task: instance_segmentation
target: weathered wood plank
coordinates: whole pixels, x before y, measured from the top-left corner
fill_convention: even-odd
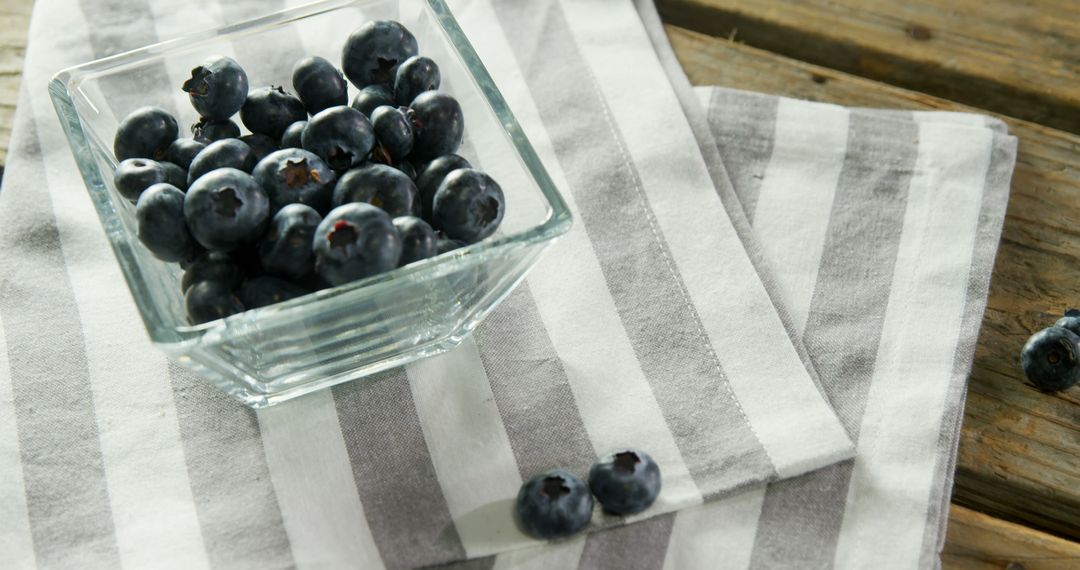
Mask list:
[[[1043,570],[1075,568],[1080,564],[1080,544],[1065,540],[959,506],[951,507],[946,546],[941,556],[944,570]]]
[[[0,4],[0,175],[2,173],[6,158],[21,79],[21,74],[27,41],[27,35],[33,0],[3,0]]]
[[[1006,117],[1010,130],[1021,139],[1010,201],[970,382],[958,461],[954,501],[1075,539],[1080,535],[1080,386],[1058,394],[1043,394],[1025,383],[1017,362],[1020,348],[1031,333],[1050,324],[1064,308],[1080,304],[1080,136]],[[759,49],[669,26],[667,31],[680,61],[695,84],[720,85],[848,105],[914,109],[972,110],[956,103],[785,58]]]
[[[1080,134],[1080,15],[1080,3],[1073,0],[1040,0],[1032,3],[1009,0],[965,0],[945,3],[940,0],[763,0],[748,2],[741,0],[657,0],[666,22],[720,37],[733,37],[747,44],[787,56]]]

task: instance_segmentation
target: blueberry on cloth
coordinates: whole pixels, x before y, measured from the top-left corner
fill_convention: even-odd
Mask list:
[[[592,467],[589,474],[589,485],[592,492],[605,510],[612,513],[622,515],[638,513],[648,508],[659,495],[662,485],[659,467],[649,455],[639,450],[629,448],[616,451],[600,458]]]
[[[588,488],[578,477],[564,470],[556,469],[535,476],[524,483],[520,489],[516,501],[516,512],[518,523],[526,533],[536,538],[545,539],[564,538],[578,533],[588,525],[592,517],[593,499]]]

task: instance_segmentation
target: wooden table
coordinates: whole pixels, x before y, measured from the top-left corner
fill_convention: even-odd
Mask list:
[[[1017,364],[1018,349],[1032,332],[1046,325],[1067,306],[1080,306],[1080,3],[1075,0],[995,0],[946,2],[942,0],[657,0],[672,43],[692,81],[850,105],[914,109],[981,110],[1004,118],[1021,143],[1009,207],[969,387],[944,562],[945,568],[988,569],[1080,568],[1080,444],[1080,387],[1059,394],[1044,394],[1025,384]],[[0,169],[4,162],[17,93],[32,0],[1,0],[0,5]]]

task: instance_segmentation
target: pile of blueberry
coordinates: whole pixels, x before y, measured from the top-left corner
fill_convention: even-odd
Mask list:
[[[600,458],[590,469],[588,487],[576,475],[561,469],[555,469],[533,477],[523,484],[516,499],[517,520],[524,531],[531,536],[542,539],[564,538],[578,533],[588,525],[592,517],[594,495],[606,512],[618,515],[627,515],[642,512],[654,502],[661,489],[661,479],[659,467],[649,455],[637,449],[622,449]]]
[[[1038,388],[1045,391],[1056,391],[1065,390],[1077,384],[1080,379],[1080,310],[1072,309],[1066,311],[1064,317],[1058,320],[1053,327],[1041,330],[1029,338],[1021,352],[1021,364],[1028,379]]]
[[[499,184],[456,154],[465,130],[461,106],[453,97],[438,90],[442,78],[436,62],[419,55],[416,38],[397,21],[372,21],[351,33],[341,54],[344,74],[323,58],[311,57],[299,61],[292,70],[293,95],[277,85],[249,90],[247,73],[230,57],[212,57],[196,68],[182,86],[201,119],[191,126],[192,138],[178,138],[177,120],[161,108],[144,106],[123,119],[114,139],[116,189],[135,205],[139,239],[159,260],[179,262],[185,270],[182,283],[189,322],[199,324],[384,272],[492,236],[504,217],[505,199]],[[349,106],[346,77],[359,91]],[[251,134],[244,135],[232,118],[236,113]]]

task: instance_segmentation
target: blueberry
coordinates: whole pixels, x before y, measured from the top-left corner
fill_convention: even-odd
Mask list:
[[[654,502],[660,492],[662,484],[659,467],[649,455],[637,449],[622,449],[600,458],[592,467],[589,474],[589,485],[592,492],[605,510],[612,513],[621,515],[634,514],[645,510]]]
[[[189,322],[194,325],[201,324],[230,316],[244,311],[244,307],[231,286],[215,281],[203,281],[190,286],[185,295],[185,307]]]
[[[174,163],[168,162],[161,162],[160,165],[165,172],[166,176],[166,182],[176,187],[182,191],[186,191],[188,187],[187,175],[187,171]]]
[[[231,251],[259,238],[269,219],[269,201],[264,191],[250,174],[231,168],[221,168],[203,175],[191,185],[185,197],[184,212],[191,233],[202,246],[211,251]]]
[[[122,160],[114,171],[114,183],[120,195],[132,202],[136,202],[143,191],[152,185],[168,181],[168,174],[161,164],[153,160],[140,158]]]
[[[193,159],[188,172],[188,180],[189,186],[203,175],[211,171],[222,168],[233,168],[250,173],[257,163],[256,157],[251,148],[245,143],[237,139],[226,139],[211,143],[205,148]]]
[[[1075,314],[1069,314],[1074,312],[1074,309],[1066,312],[1064,317],[1058,320],[1055,324],[1055,326],[1067,329],[1075,334],[1080,335],[1080,312],[1075,312]]]
[[[1028,379],[1040,389],[1046,391],[1064,390],[1076,384],[1080,377],[1080,336],[1065,328],[1053,327],[1035,333],[1024,346],[1021,352],[1021,365]]]
[[[324,160],[332,169],[340,171],[359,165],[367,158],[375,143],[375,136],[370,121],[362,113],[348,106],[337,106],[322,111],[311,118],[302,135],[302,144],[304,149],[314,153]]]
[[[192,105],[201,117],[218,121],[227,119],[239,111],[248,95],[248,77],[237,61],[227,57],[215,56],[209,58],[200,66],[193,69],[191,78],[182,84],[182,90],[188,93]]]
[[[290,279],[300,279],[314,269],[314,253],[312,247],[315,230],[323,219],[313,208],[302,204],[289,204],[273,215],[268,231],[259,246],[258,253],[262,265],[268,273]]]
[[[433,202],[436,191],[450,172],[462,168],[471,168],[470,162],[455,153],[435,158],[420,171],[415,180],[419,193],[423,217],[428,220],[432,219],[433,211]]]
[[[412,163],[406,160],[403,160],[391,165],[392,166],[408,176],[411,180],[415,181],[417,174],[416,170]],[[419,216],[419,209],[420,207],[419,200],[414,200],[413,209],[414,215]]]
[[[385,211],[392,217],[411,215],[412,205],[416,197],[416,187],[410,178],[399,170],[382,164],[370,163],[363,166],[347,171],[336,184],[333,194],[333,203],[335,207],[352,202],[368,203]]]
[[[347,83],[339,70],[330,62],[323,58],[315,56],[303,59],[295,64],[292,74],[292,81],[293,87],[309,114],[315,114],[327,108],[347,104]]]
[[[539,539],[551,539],[568,537],[581,531],[588,525],[592,517],[593,499],[584,483],[576,476],[564,470],[555,469],[533,477],[523,484],[516,498],[516,513],[519,524],[526,533]]]
[[[287,204],[298,203],[306,204],[319,211],[325,211],[329,209],[334,188],[335,174],[316,154],[301,149],[291,148],[274,152],[259,162],[253,172],[253,176],[266,192],[270,200],[270,211],[272,215]]]
[[[438,65],[432,59],[422,56],[413,56],[403,62],[398,68],[394,83],[394,98],[401,105],[407,105],[415,99],[421,93],[438,89],[441,82],[441,76]]]
[[[447,238],[439,238],[436,243],[437,254],[441,255],[441,254],[458,249],[467,245],[466,243],[460,241]]]
[[[335,286],[381,273],[395,268],[401,254],[401,241],[389,215],[380,209],[364,203],[350,203],[338,207],[331,211],[319,225],[316,231],[313,247],[316,257],[316,270],[326,281]]]
[[[288,126],[295,122],[307,119],[307,113],[303,103],[297,98],[280,87],[272,86],[256,89],[249,94],[240,111],[241,120],[251,133],[263,134],[276,141],[280,141],[284,132]]]
[[[448,237],[470,243],[474,243],[491,235],[501,223],[505,209],[505,198],[500,186],[488,174],[472,169],[456,169],[446,176],[436,193],[433,202],[433,225],[444,232]]]
[[[352,32],[346,40],[342,54],[342,68],[349,81],[359,89],[372,84],[383,84],[389,87],[393,84],[398,65],[418,53],[417,41],[410,31],[398,22],[389,20],[380,20],[369,22]]]
[[[302,148],[302,134],[307,125],[307,121],[297,121],[288,127],[284,133],[280,142],[280,146],[282,149],[291,148]]]
[[[189,265],[182,276],[181,289],[184,293],[194,284],[205,281],[214,281],[225,284],[233,289],[239,286],[244,276],[242,270],[227,253],[215,252],[208,252]]]
[[[158,160],[164,159],[170,144],[178,137],[178,126],[176,120],[166,111],[157,107],[143,107],[132,112],[120,122],[114,140],[114,153],[117,160],[121,161],[131,158],[147,158]]]
[[[191,125],[190,130],[195,140],[207,144],[220,140],[231,138],[239,138],[241,132],[239,127],[236,123],[229,119],[217,121],[210,121],[204,118]]]
[[[188,138],[178,138],[171,143],[166,154],[166,160],[175,164],[186,170],[190,167],[191,162],[194,158],[207,144]]]
[[[183,209],[185,195],[181,190],[170,184],[160,183],[147,188],[139,198],[136,207],[137,235],[145,247],[156,257],[164,261],[175,262],[193,257],[200,249],[187,229]]]
[[[367,117],[370,118],[375,109],[381,106],[393,106],[396,104],[391,90],[385,86],[380,84],[373,84],[361,89],[354,98],[351,104],[353,108],[359,111]]]
[[[436,235],[431,226],[421,219],[413,216],[401,216],[393,219],[393,223],[399,234],[402,245],[402,255],[397,266],[403,266],[413,262],[435,256],[438,252]]]
[[[463,138],[464,120],[460,104],[450,95],[436,91],[427,91],[416,97],[410,105],[410,118],[414,126],[415,138],[413,153],[417,158],[432,158],[456,152]]]
[[[387,106],[380,106],[372,113],[371,121],[378,144],[373,154],[379,154],[382,162],[386,164],[395,164],[401,162],[411,151],[413,144],[413,130],[411,122],[404,112],[395,107]]]
[[[278,141],[262,134],[250,134],[238,138],[250,147],[255,155],[256,162],[260,161],[267,156],[275,151],[279,150]]]
[[[1064,316],[1069,317],[1076,317],[1080,316],[1080,309],[1070,308],[1065,311]]]
[[[244,282],[239,291],[239,297],[245,308],[252,309],[267,306],[308,294],[310,291],[298,285],[271,276],[262,276]]]

